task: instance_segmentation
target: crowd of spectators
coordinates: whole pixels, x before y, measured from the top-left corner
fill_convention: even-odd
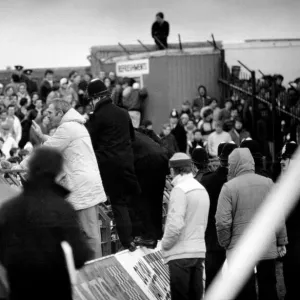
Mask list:
[[[39,86],[32,78],[32,70],[23,70],[23,66],[16,66],[14,71],[11,76],[11,82],[5,85],[0,82],[0,152],[2,169],[18,168],[18,164],[25,153],[30,153],[34,147],[40,145],[41,141],[35,133],[32,127],[32,123],[35,122],[41,127],[43,134],[52,136],[56,129],[50,125],[47,115],[47,109],[50,103],[55,99],[63,99],[69,103],[82,115],[87,119],[92,110],[92,106],[89,103],[86,92],[87,86],[94,76],[87,72],[82,76],[76,71],[71,71],[68,77],[59,78],[55,75],[54,71],[49,69],[45,71],[43,80]],[[100,72],[101,79],[105,84],[111,94],[114,103],[127,109],[136,127],[140,125],[142,106],[147,93],[144,89],[140,89],[139,84],[132,79],[126,78],[116,78],[114,71],[107,74],[104,72]]]

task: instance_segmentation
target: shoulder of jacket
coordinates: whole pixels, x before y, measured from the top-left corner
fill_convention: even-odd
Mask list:
[[[196,179],[192,178],[190,178],[190,179],[183,182],[177,185],[176,188],[182,189],[181,190],[185,193],[186,193],[190,191],[198,189],[199,190],[205,190],[204,186],[199,183]]]

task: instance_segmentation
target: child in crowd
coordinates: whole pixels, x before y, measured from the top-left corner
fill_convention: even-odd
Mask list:
[[[161,140],[164,147],[168,149],[170,153],[174,153],[179,152],[179,149],[176,140],[174,136],[171,132],[171,128],[170,124],[164,124],[162,131],[160,135]]]

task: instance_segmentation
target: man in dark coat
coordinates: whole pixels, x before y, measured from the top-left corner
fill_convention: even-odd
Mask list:
[[[179,120],[179,116],[178,112],[174,109],[173,109],[170,115],[171,132],[175,138],[180,152],[185,153],[186,153],[187,149],[187,134],[184,127],[183,126],[180,122]]]
[[[132,147],[132,143],[135,135],[131,120],[127,111],[113,104],[106,87],[100,79],[95,79],[90,82],[87,89],[89,97],[93,100],[94,111],[90,116],[89,120],[86,125],[91,137],[105,191],[110,200],[116,224],[118,234],[123,247],[133,251],[136,249],[133,239],[132,232],[132,226],[129,211],[129,207],[130,201],[140,193],[140,189],[134,169],[134,159]]]
[[[55,150],[46,147],[38,149],[29,162],[29,176],[22,193],[5,203],[0,211],[0,261],[6,269],[10,290],[9,299],[15,300],[24,299],[38,300],[43,299],[72,299],[72,288],[64,254],[60,242],[67,241],[72,248],[76,268],[81,268],[90,257],[90,250],[84,241],[84,237],[80,229],[74,208],[64,199],[70,192],[55,183],[55,179],[62,170],[63,159],[61,154]]]
[[[244,139],[240,145],[240,148],[248,148],[250,151],[255,163],[255,172],[258,176],[259,175],[266,177],[271,178],[271,177],[268,171],[264,168],[263,163],[263,156],[260,150],[260,146],[258,142],[253,140],[250,138],[246,138],[245,141]]]
[[[287,250],[286,255],[283,260],[283,268],[284,278],[286,289],[286,293],[285,300],[300,299],[299,281],[300,275],[300,202],[298,199],[298,202],[288,217],[286,221],[286,226],[289,244],[286,246]],[[282,151],[281,158],[282,172],[285,172],[293,162],[292,158],[298,146],[295,142],[289,142],[284,146]]]
[[[164,20],[164,15],[162,12],[158,12],[156,16],[156,21],[153,23],[151,31],[151,34],[157,46],[158,50],[163,50],[166,48],[167,50],[168,46],[167,39],[169,35],[170,27],[168,22]]]
[[[232,142],[230,143],[221,143],[218,148],[218,155],[220,162],[220,166],[215,172],[211,172],[204,174],[200,182],[206,189],[209,195],[210,200],[210,204],[207,228],[206,230],[205,237],[206,246],[207,250],[206,255],[206,289],[207,289],[221,268],[226,258],[226,253],[224,249],[219,245],[217,237],[215,215],[216,213],[219,195],[223,186],[227,182],[228,166],[228,158],[231,153],[238,146]]]
[[[134,162],[135,170],[141,189],[141,195],[137,199],[138,212],[142,223],[142,231],[141,238],[136,238],[136,243],[139,245],[151,248],[155,248],[158,240],[162,239],[162,218],[163,198],[166,176],[169,173],[167,152],[156,142],[146,135],[136,130],[135,135],[135,140],[133,144]]]
[[[24,83],[25,81],[27,88],[27,92],[31,97],[34,92],[38,92],[38,87],[36,82],[32,80],[31,76],[33,71],[31,69],[27,69],[23,71],[22,77],[24,78]]]

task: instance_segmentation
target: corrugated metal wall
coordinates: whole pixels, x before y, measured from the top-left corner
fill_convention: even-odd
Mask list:
[[[218,83],[220,66],[220,53],[212,53],[214,54],[175,56],[167,56],[150,59],[150,74],[144,77],[144,83],[148,90],[149,94],[149,98],[147,102],[145,117],[153,121],[155,130],[160,130],[162,124],[168,121],[170,111],[174,108],[179,110],[183,101],[187,100],[191,101],[198,96],[197,88],[200,84],[206,86],[209,96],[219,99],[220,95],[219,87]]]

